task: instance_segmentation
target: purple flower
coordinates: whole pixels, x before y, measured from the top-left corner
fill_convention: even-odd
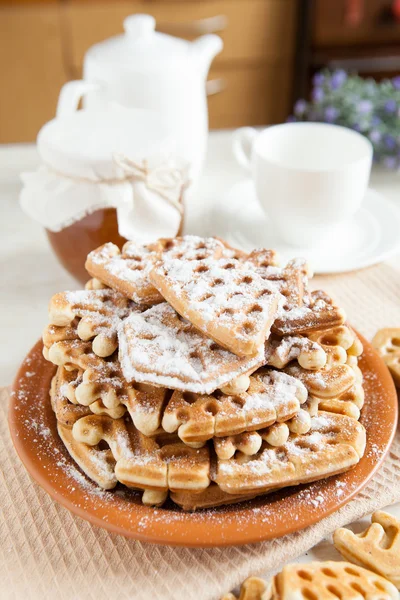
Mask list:
[[[294,110],[295,115],[299,116],[303,116],[307,109],[307,103],[304,99],[300,99],[295,103]]]
[[[366,114],[371,112],[373,108],[373,103],[369,100],[361,100],[357,105],[357,109],[360,114]]]
[[[382,161],[385,167],[392,170],[396,169],[398,167],[398,163],[396,158],[393,156],[385,156]]]
[[[325,95],[323,90],[322,89],[317,87],[318,88],[314,88],[312,92],[312,98],[314,102],[318,103],[323,101]]]
[[[371,122],[372,126],[376,127],[380,125],[382,121],[381,122],[381,118],[375,115],[373,116],[372,117]]]
[[[347,78],[347,73],[343,70],[342,69],[334,71],[331,77],[330,84],[332,89],[335,90],[339,88],[343,85]]]
[[[369,135],[369,137],[372,143],[376,144],[380,142],[381,138],[381,133],[377,130],[372,130]]]
[[[291,115],[289,115],[286,120],[287,123],[297,122],[297,120],[295,116]]]
[[[397,76],[392,79],[392,83],[394,87],[396,90],[400,90],[400,76]]]
[[[385,103],[384,108],[387,113],[392,114],[396,112],[397,108],[397,104],[395,100],[394,99],[390,99]]]
[[[328,106],[325,110],[324,117],[325,115],[325,120],[329,123],[333,123],[339,115],[339,111],[333,106]]]
[[[313,77],[312,81],[314,86],[322,86],[325,80],[325,75],[322,73],[316,73]]]
[[[396,147],[396,140],[392,135],[388,134],[387,133],[384,137],[384,144],[386,148],[390,150],[394,150]]]

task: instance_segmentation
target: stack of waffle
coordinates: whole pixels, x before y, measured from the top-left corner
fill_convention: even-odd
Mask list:
[[[49,310],[50,323],[43,332],[44,356],[58,367],[50,393],[60,436],[69,453],[89,478],[106,490],[121,484],[142,492],[142,502],[153,506],[161,506],[168,496],[186,511],[236,502],[289,486],[324,478],[355,466],[365,449],[365,430],[358,421],[364,398],[361,373],[357,362],[363,346],[345,321],[345,314],[325,292],[308,290],[309,271],[306,262],[297,259],[279,268],[273,250],[259,250],[246,254],[217,239],[188,236],[161,241],[145,247],[129,242],[121,250],[109,243],[90,253],[85,266],[91,277],[85,290],[56,294],[51,300]]]

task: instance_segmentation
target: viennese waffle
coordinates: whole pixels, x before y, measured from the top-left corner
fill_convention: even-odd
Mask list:
[[[257,577],[251,577],[244,581],[241,587],[239,599],[232,593],[225,594],[220,600],[332,600],[338,598],[345,600],[397,600],[398,592],[392,583],[383,577],[365,569],[347,562],[324,561],[301,564],[290,564],[285,566],[269,583]]]
[[[182,238],[163,239],[144,247],[129,241],[121,251],[110,243],[90,253],[86,265],[91,277],[86,290],[56,294],[49,304],[50,323],[43,333],[44,356],[58,367],[50,393],[60,435],[69,453],[89,478],[105,489],[113,489],[118,483],[143,492],[143,503],[160,506],[168,496],[186,511],[238,502],[285,487],[317,480],[349,469],[358,462],[365,448],[365,430],[358,420],[364,399],[361,374],[357,363],[363,347],[345,320],[345,313],[323,291],[311,292],[307,286],[311,271],[303,260],[295,260],[279,268],[275,251],[260,249],[247,254],[217,239],[186,236]]]

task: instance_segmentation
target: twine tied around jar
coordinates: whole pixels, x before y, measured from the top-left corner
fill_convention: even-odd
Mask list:
[[[165,199],[172,205],[183,215],[183,207],[180,201],[176,200],[177,195],[179,196],[190,183],[186,177],[182,169],[163,164],[151,169],[148,166],[147,160],[143,160],[141,165],[134,161],[123,155],[118,154],[114,154],[113,159],[116,165],[121,168],[125,175],[133,181],[138,180],[143,182],[147,188],[153,191]]]

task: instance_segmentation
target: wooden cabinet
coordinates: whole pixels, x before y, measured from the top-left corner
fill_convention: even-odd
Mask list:
[[[157,22],[157,29],[187,39],[192,39],[204,33],[217,33],[224,40],[224,51],[216,57],[215,63],[224,63],[234,61],[287,61],[292,57],[294,42],[295,14],[295,0],[207,0],[171,1],[167,0],[134,2],[93,3],[73,0],[64,5],[65,22],[71,45],[71,59],[74,66],[80,68],[87,48],[93,44],[122,31],[122,21],[127,15],[137,12],[145,12],[154,16]]]
[[[315,0],[313,22],[313,44],[318,48],[330,47],[366,45],[371,46],[380,44],[385,45],[390,43],[398,44],[400,39],[400,25],[393,20],[389,18],[389,10],[391,2],[387,0],[363,0],[359,7],[358,14],[350,12],[351,4],[342,0]]]
[[[291,73],[290,69],[281,68],[280,64],[270,65],[261,64],[255,65],[224,67],[214,66],[210,72],[210,78],[219,80],[223,87],[222,91],[214,95],[209,96],[209,121],[211,129],[239,127],[245,125],[262,125],[268,123],[276,123],[285,120],[290,110],[289,105],[290,101]]]
[[[23,3],[8,8],[0,3],[0,26],[7,32],[5,36],[0,34],[3,66],[0,72],[2,87],[11,84],[13,92],[6,100],[0,98],[0,141],[33,141],[40,126],[53,116],[59,89],[66,80],[81,78],[84,54],[95,43],[122,32],[124,17],[134,13],[148,13],[155,17],[160,31],[191,39],[205,33],[217,33],[224,40],[224,50],[215,60],[211,69],[209,89],[215,92],[209,98],[210,128],[223,128],[271,123],[285,119],[289,110],[296,23],[297,0],[47,0],[47,4]],[[5,109],[14,117],[6,124]],[[11,98],[18,94],[15,104]]]
[[[39,5],[0,7],[0,143],[21,142],[34,140],[40,127],[48,120],[54,116],[57,100],[60,88],[68,79],[63,53],[62,34],[62,26],[59,6],[55,4]]]

